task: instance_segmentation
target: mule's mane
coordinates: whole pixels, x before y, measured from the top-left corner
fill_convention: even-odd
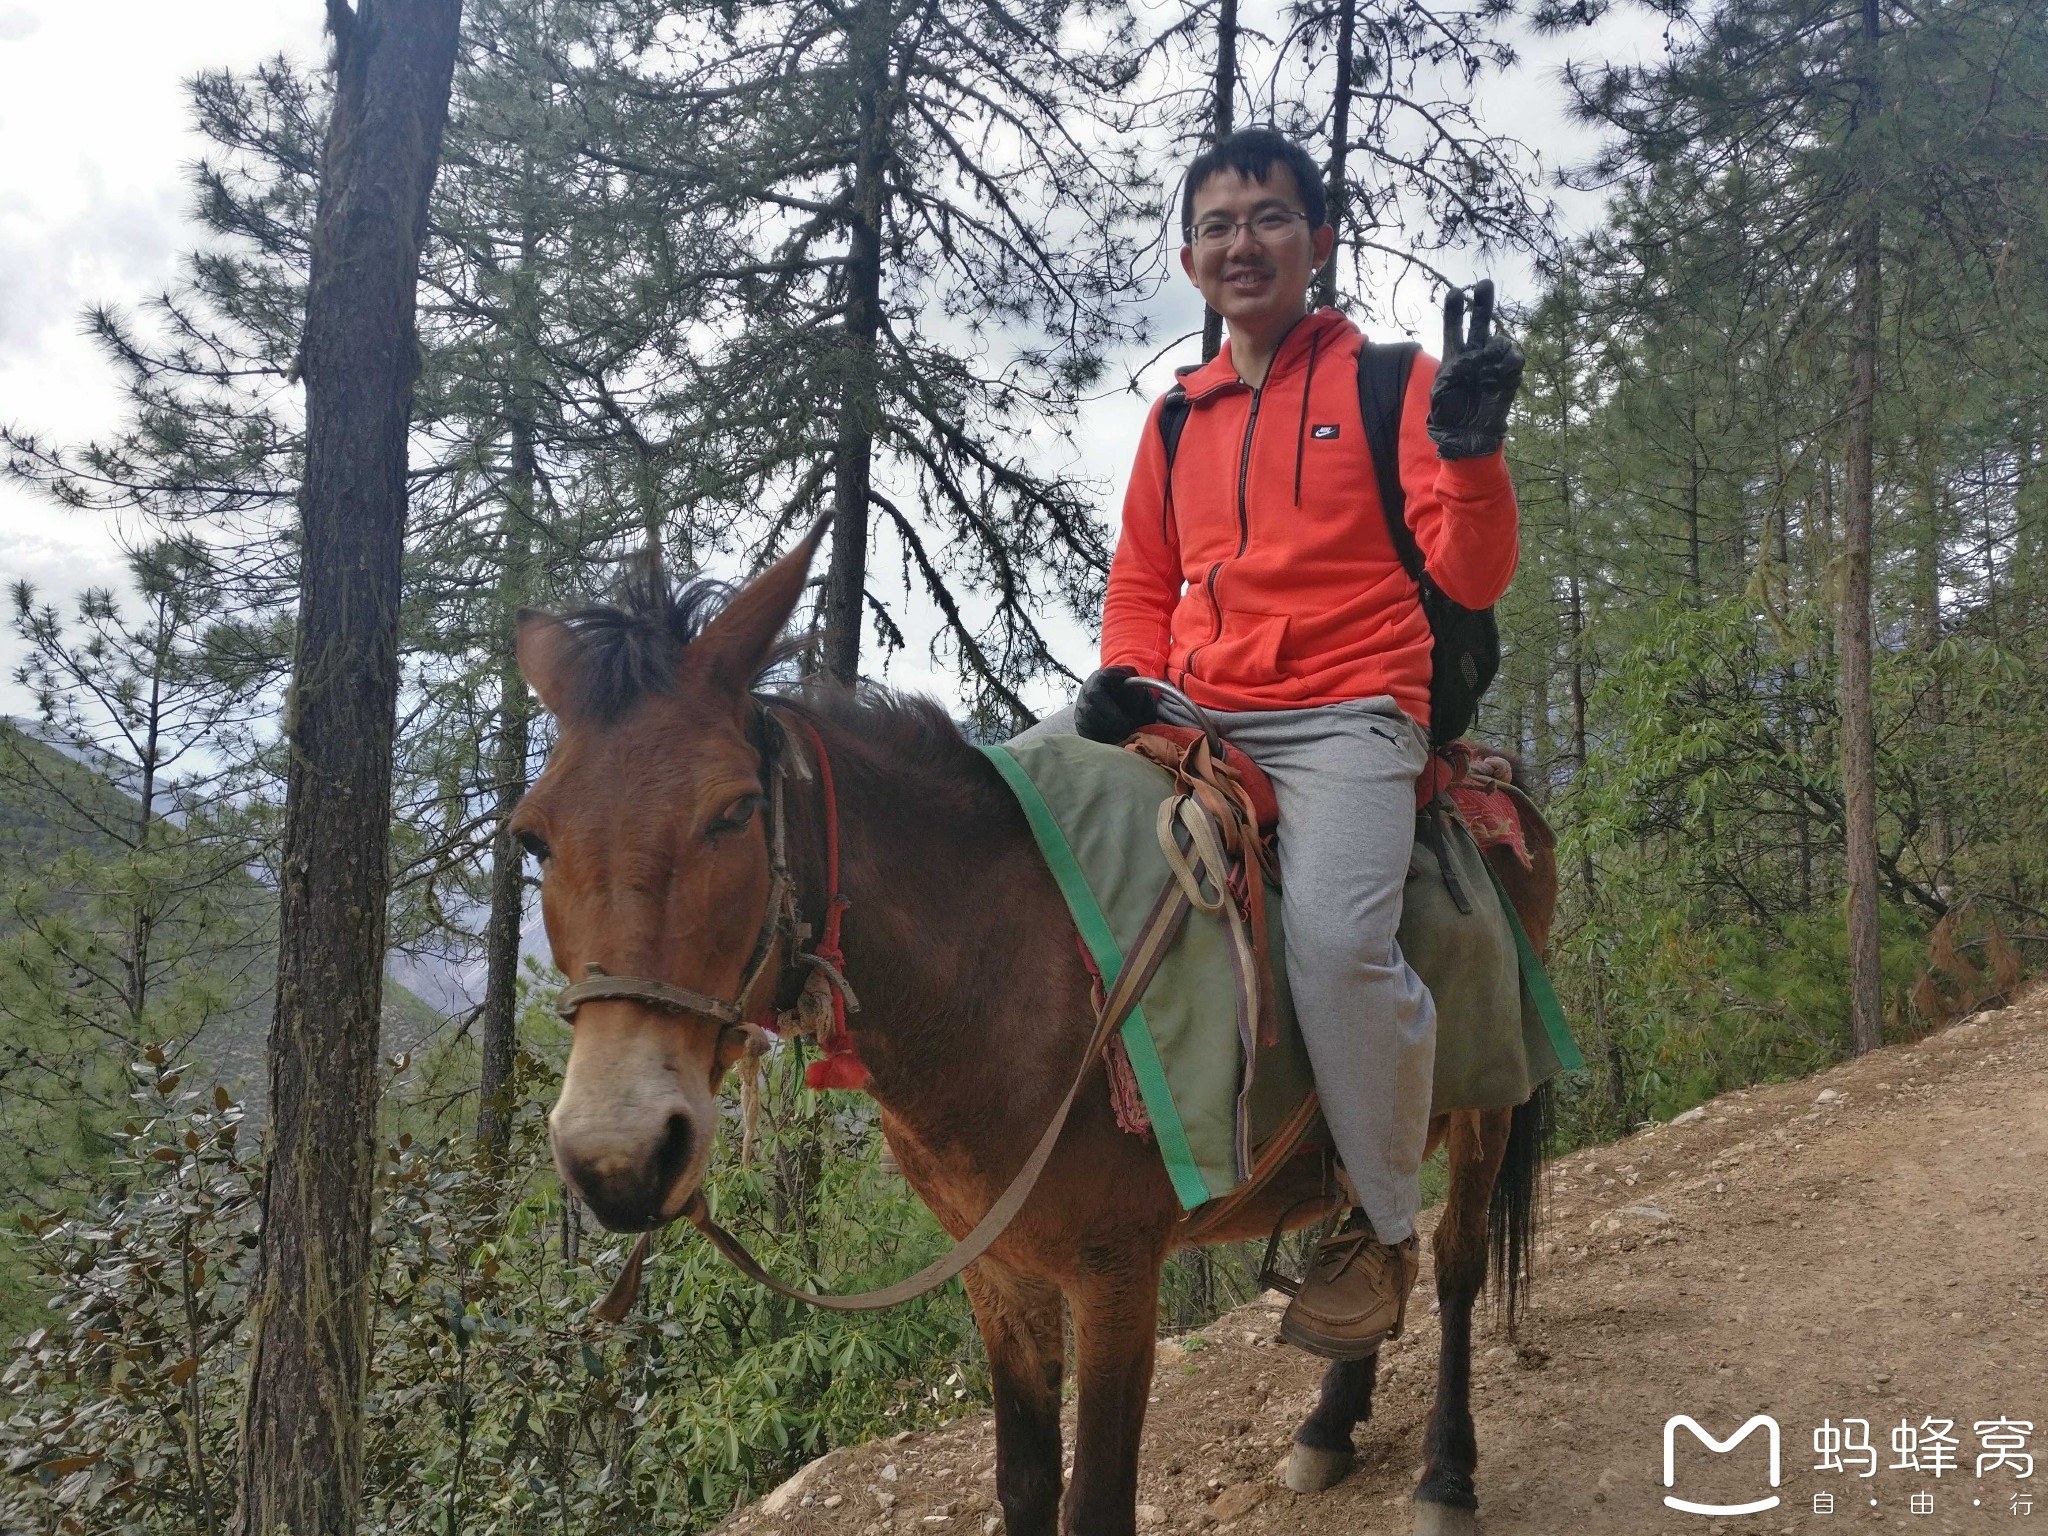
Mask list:
[[[662,565],[645,557],[627,568],[612,603],[591,605],[561,616],[577,639],[581,707],[603,723],[614,723],[645,697],[669,692],[684,652],[734,595],[732,586],[712,578],[699,576],[674,589]],[[762,668],[762,676],[783,665],[802,649],[803,639],[794,637],[777,646]]]
[[[763,701],[790,708],[852,740],[857,760],[854,769],[901,782],[906,776],[918,784],[921,795],[946,800],[970,799],[1001,783],[940,703],[866,683],[852,690],[827,677],[812,676],[785,687],[765,688],[770,677],[803,652],[809,638],[800,634],[782,640],[751,684]],[[694,578],[675,589],[660,564],[645,558],[627,570],[611,603],[590,605],[562,616],[577,638],[581,706],[599,720],[614,723],[644,697],[669,692],[685,651],[733,596],[735,589],[713,578]]]
[[[974,749],[938,701],[865,683],[853,691],[828,678],[810,678],[788,691],[763,696],[765,702],[773,702],[838,730],[834,753],[844,757],[850,737],[863,767],[900,785],[906,780],[916,783],[920,802],[935,809],[934,801],[971,806],[992,787],[1001,789],[1001,782],[983,756]]]

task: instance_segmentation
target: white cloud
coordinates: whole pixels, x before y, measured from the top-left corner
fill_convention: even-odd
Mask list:
[[[159,0],[17,0],[0,4],[0,393],[0,418],[66,443],[113,431],[121,418],[120,380],[83,333],[81,312],[98,301],[130,309],[174,281],[179,255],[197,236],[186,220],[186,165],[202,152],[202,141],[189,130],[184,81],[206,68],[245,68],[281,51],[306,60],[321,57],[321,8],[309,0],[210,0],[206,5],[168,5]],[[113,521],[63,509],[16,485],[0,481],[0,576],[34,578],[46,598],[65,608],[85,585],[121,581],[120,530]],[[20,711],[26,699],[4,679],[17,661],[17,647],[0,637],[0,712]]]

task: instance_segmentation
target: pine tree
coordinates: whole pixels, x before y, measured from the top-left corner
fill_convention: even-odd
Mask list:
[[[1051,601],[1091,619],[1108,557],[1090,486],[1045,467],[1110,344],[1133,333],[1122,303],[1135,287],[1142,250],[1133,233],[1156,213],[1124,143],[1102,121],[1128,77],[1120,12],[1095,17],[1108,42],[1082,48],[1080,11],[1019,11],[1004,0],[868,0],[847,9],[803,0],[763,0],[679,31],[629,62],[642,77],[602,151],[619,169],[670,177],[700,227],[723,223],[749,232],[745,259],[697,273],[698,314],[712,336],[697,398],[706,454],[737,469],[728,485],[708,487],[698,515],[727,522],[727,544],[758,553],[829,505],[836,516],[820,611],[823,666],[849,682],[858,673],[865,622],[893,649],[903,643],[905,613],[870,581],[870,549],[893,543],[915,599],[938,610],[941,641],[967,675],[974,715],[989,726],[1030,718],[1017,690],[1032,676],[1061,672],[1037,619]]]
[[[259,1270],[251,1301],[253,1340],[235,1529],[244,1534],[353,1532],[362,1488],[362,1395],[366,1385],[378,1052],[399,644],[400,569],[406,511],[407,431],[419,361],[415,338],[416,286],[457,43],[460,0],[384,0],[358,10],[330,0],[336,81],[313,224],[302,357],[307,396],[299,610],[285,732],[290,753],[281,861],[277,1009],[270,1047],[271,1130],[266,1149]]]
[[[2000,767],[2028,732],[2039,632],[2001,625],[2025,600],[2029,470],[2046,372],[2013,316],[2038,301],[2042,175],[2024,124],[2048,80],[2048,38],[1993,0],[1921,12],[1880,12],[1879,113],[1860,105],[1864,12],[1746,2],[1670,8],[1677,45],[1659,70],[1574,73],[1582,110],[1611,129],[1608,154],[1585,171],[1618,190],[1607,225],[1569,251],[1531,328],[1529,402],[1513,444],[1542,592],[1514,592],[1505,611],[1515,692],[1533,701],[1544,633],[1555,623],[1585,656],[1584,751],[1553,811],[1592,879],[1567,884],[1565,942],[1579,885],[1628,914],[1593,959],[1568,948],[1560,963],[1568,991],[1596,999],[1627,1062],[1628,1119],[1707,1090],[1675,1086],[1664,1063],[1689,1060],[1690,1082],[1729,1083],[1853,1045],[1848,928],[1842,918],[1851,816],[1843,773],[1845,648],[1856,608],[1868,607],[1878,929],[1895,1033],[1928,927],[1961,905],[2032,922],[2042,870],[2024,850],[2039,807]],[[1868,604],[1844,603],[1857,293],[1882,297],[1869,423],[1872,514]],[[1567,364],[1586,380],[1571,455],[1552,407]],[[1538,530],[1560,515],[1559,463],[1576,462],[1572,540]],[[1875,209],[1880,284],[1860,290],[1855,258]]]
[[[250,770],[256,722],[272,707],[263,650],[221,617],[204,544],[163,541],[130,555],[137,600],[127,608],[107,589],[88,590],[69,623],[22,582],[13,587],[13,630],[26,654],[14,677],[38,699],[38,719],[0,729],[0,834],[12,880],[0,952],[0,1014],[8,1020],[0,1119],[8,1145],[7,1196],[46,1210],[65,1202],[98,1172],[110,1129],[128,1114],[132,1067],[154,1046],[174,1062],[231,1049],[268,1000],[272,905],[259,879],[268,819]]]
[[[1539,192],[1535,155],[1525,144],[1480,117],[1487,82],[1507,69],[1516,58],[1497,7],[1467,10],[1358,0],[1289,0],[1286,33],[1275,51],[1267,91],[1280,127],[1304,142],[1325,147],[1325,198],[1339,242],[1317,279],[1313,301],[1385,318],[1393,288],[1413,274],[1431,283],[1469,284],[1471,273],[1447,268],[1445,257],[1472,249],[1545,251],[1549,244],[1550,209]]]
[[[523,787],[534,749],[529,697],[511,662],[512,615],[522,603],[571,603],[604,583],[611,560],[657,536],[685,563],[712,539],[689,515],[695,477],[715,471],[691,449],[704,436],[690,427],[687,285],[678,274],[698,253],[667,242],[695,238],[668,181],[621,175],[581,150],[591,120],[606,110],[567,59],[603,36],[609,11],[514,0],[469,8],[443,174],[438,180],[422,272],[422,377],[416,389],[402,636],[404,706],[398,748],[391,941],[398,952],[453,966],[482,951],[485,995],[473,1019],[493,1092],[508,1059],[525,891],[518,857],[496,830]],[[331,102],[326,82],[277,60],[247,75],[212,71],[193,83],[195,119],[215,150],[194,170],[198,212],[210,238],[176,286],[133,315],[102,308],[93,325],[130,392],[130,425],[110,439],[67,449],[22,428],[5,428],[9,469],[80,509],[139,513],[153,527],[204,526],[220,601],[272,644],[271,667],[283,670],[298,568],[293,508],[305,458],[296,377],[318,153]]]
[[[2008,233],[1950,192],[1957,146],[1947,133],[1910,141],[1884,102],[1948,58],[1963,32],[2013,8],[1990,1],[1923,14],[1815,0],[1746,0],[1718,6],[1671,8],[1693,30],[1662,67],[1604,70],[1574,77],[1582,114],[1617,130],[1598,174],[1636,174],[1658,232],[1676,215],[1682,266],[1641,242],[1643,274],[1664,273],[1661,298],[1638,286],[1629,299],[1661,320],[1652,334],[1675,343],[1683,371],[1655,364],[1650,377],[1673,398],[1648,416],[1678,426],[1687,453],[1682,477],[1687,589],[1704,596],[1710,550],[1734,572],[1769,571],[1769,522],[1749,496],[1760,474],[1801,503],[1839,509],[1826,534],[1838,576],[1830,658],[1841,689],[1831,724],[1842,757],[1838,790],[1802,782],[1799,797],[1841,829],[1851,957],[1850,1024],[1856,1050],[1876,1045],[1882,1021],[1878,900],[1884,891],[1918,900],[1930,889],[1900,862],[1920,823],[1881,816],[1872,578],[1888,431],[1882,418],[1907,386],[1880,374],[1886,334],[1900,335],[1922,302],[1883,304],[1884,267],[1911,261],[1938,227],[1951,245],[1985,252]],[[1747,407],[1762,400],[1778,409],[1759,424]],[[1823,497],[1795,489],[1819,473]],[[1705,377],[1705,370],[1732,372],[1736,387]]]

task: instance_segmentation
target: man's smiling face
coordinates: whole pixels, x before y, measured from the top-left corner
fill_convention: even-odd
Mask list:
[[[1208,176],[1194,192],[1189,241],[1181,251],[1182,266],[1208,303],[1234,331],[1278,332],[1306,311],[1306,290],[1315,271],[1328,256],[1335,233],[1327,227],[1311,230],[1292,171],[1277,162],[1264,180],[1253,180],[1230,168]],[[1204,241],[1197,232],[1217,220],[1240,224],[1221,244]],[[1250,226],[1268,215],[1275,228],[1263,235]]]

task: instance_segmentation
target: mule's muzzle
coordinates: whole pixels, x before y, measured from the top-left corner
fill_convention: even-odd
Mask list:
[[[646,1231],[672,1220],[689,1192],[678,1190],[696,1146],[696,1133],[689,1115],[677,1110],[667,1116],[651,1146],[636,1144],[635,1139],[622,1137],[584,1138],[555,1137],[555,1158],[561,1177],[606,1229],[624,1232]]]

